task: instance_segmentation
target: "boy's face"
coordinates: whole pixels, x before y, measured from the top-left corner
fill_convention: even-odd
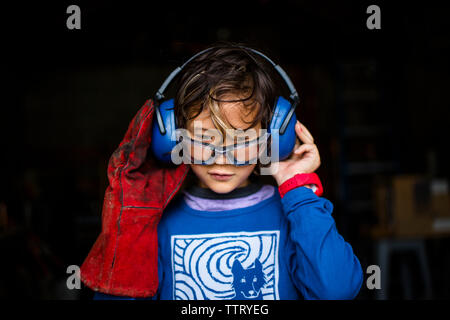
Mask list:
[[[213,164],[209,165],[190,164],[191,168],[198,178],[200,187],[208,188],[217,193],[228,193],[239,187],[247,186],[249,182],[248,178],[257,164],[252,164],[241,166],[237,166],[229,164],[225,155],[219,155]],[[232,102],[222,102],[222,111],[229,123],[234,127],[245,131],[249,129],[249,124],[254,118],[257,112],[257,106],[255,105],[251,112],[244,110],[240,103]],[[198,116],[187,123],[187,129],[193,137],[194,133],[194,120],[196,126],[201,125],[202,128],[208,129],[219,130],[215,127],[211,118],[209,110],[205,109]],[[250,128],[259,132],[261,128],[261,124],[260,123]],[[224,137],[224,141],[223,145],[228,145],[233,143],[233,141],[229,141]],[[197,141],[201,139],[196,137]]]

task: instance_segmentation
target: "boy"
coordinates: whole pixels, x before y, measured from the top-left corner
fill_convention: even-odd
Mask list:
[[[132,261],[136,250],[145,256],[140,261],[157,260],[157,268],[141,273],[145,282],[151,272],[156,280],[151,293],[139,291],[138,280],[129,275],[131,265],[123,264],[115,273],[119,278],[125,276],[129,292],[107,279],[107,286],[91,285],[109,296],[97,294],[96,298],[110,298],[114,295],[130,297],[152,297],[157,299],[352,299],[357,295],[362,283],[362,269],[350,246],[338,233],[332,216],[332,203],[321,196],[321,184],[314,172],[320,166],[320,157],[312,136],[303,124],[297,121],[295,128],[297,139],[294,149],[288,158],[281,161],[271,173],[278,187],[263,185],[254,179],[260,165],[249,162],[253,154],[259,154],[261,145],[246,136],[246,143],[241,145],[234,139],[247,130],[258,132],[269,127],[278,92],[270,66],[250,50],[241,46],[226,45],[212,48],[190,61],[180,74],[175,101],[176,127],[185,129],[189,136],[182,141],[187,145],[185,158],[194,161],[184,163],[177,168],[168,169],[155,162],[142,160],[142,155],[151,141],[143,139],[137,154],[142,154],[137,166],[142,173],[138,180],[156,183],[166,189],[162,194],[154,188],[149,191],[149,184],[128,183],[130,188],[124,191],[130,195],[138,194],[142,189],[149,199],[134,198],[130,206],[120,202],[121,211],[113,221],[120,227],[115,236],[112,264],[117,263],[119,248],[121,260]],[[157,228],[158,248],[151,252],[147,242],[139,238],[137,242],[126,240],[117,244],[119,236],[135,240],[137,230],[144,237],[152,233],[144,226],[155,226],[164,210]],[[218,154],[211,151],[238,146],[242,147],[244,153]],[[149,124],[138,115],[131,123],[140,123],[137,136]],[[157,215],[127,210],[159,208]],[[239,156],[246,164],[241,166],[229,160]],[[180,181],[184,181],[189,169],[191,175],[179,193]],[[85,264],[89,273],[89,263],[95,255],[102,255],[97,250]],[[135,144],[131,144],[131,152],[120,159],[121,163],[132,154]],[[124,182],[121,174],[119,188],[124,188]],[[150,108],[145,110],[147,117],[154,111]],[[120,169],[137,162],[128,161]],[[155,194],[163,198],[155,202]]]

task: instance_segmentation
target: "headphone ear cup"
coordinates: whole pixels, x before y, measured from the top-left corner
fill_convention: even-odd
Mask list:
[[[170,99],[161,103],[159,108],[164,126],[165,130],[165,134],[161,133],[158,123],[156,114],[154,115],[152,127],[152,136],[151,149],[155,157],[160,161],[167,164],[172,163],[171,156],[172,149],[176,146],[177,142],[176,135],[176,129],[174,106],[174,99]]]
[[[295,112],[293,113],[285,131],[283,134],[279,134],[280,129],[291,108],[290,102],[281,96],[277,98],[275,107],[269,127],[269,131],[272,135],[272,141],[276,141],[276,137],[278,137],[278,151],[279,161],[285,160],[291,153],[295,145],[296,139],[295,125],[297,121],[296,117]],[[274,150],[273,146],[271,150]]]

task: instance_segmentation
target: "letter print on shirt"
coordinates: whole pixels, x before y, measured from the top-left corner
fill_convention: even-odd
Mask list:
[[[173,300],[228,300],[232,299],[243,300],[270,300],[279,299],[278,288],[278,271],[279,231],[261,231],[259,232],[244,232],[192,235],[175,235],[171,237],[171,247],[173,282]]]

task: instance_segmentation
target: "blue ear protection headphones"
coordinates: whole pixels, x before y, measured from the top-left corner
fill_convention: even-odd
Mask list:
[[[211,47],[198,53],[185,62],[182,66],[177,67],[165,80],[155,95],[155,109],[156,121],[153,121],[151,149],[156,158],[163,163],[172,163],[171,156],[171,152],[178,142],[176,135],[176,127],[174,107],[174,99],[164,100],[164,92],[171,82],[176,76],[187,64],[198,56],[215,48]],[[269,127],[266,131],[272,135],[278,135],[279,147],[279,153],[278,157],[279,161],[286,159],[290,154],[294,147],[296,139],[295,126],[297,120],[295,114],[295,109],[299,102],[299,96],[292,82],[284,70],[265,55],[253,49],[241,46],[235,46],[254,53],[262,57],[271,64],[280,75],[290,90],[290,101],[280,96],[276,100]]]

